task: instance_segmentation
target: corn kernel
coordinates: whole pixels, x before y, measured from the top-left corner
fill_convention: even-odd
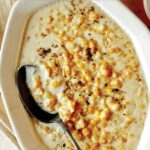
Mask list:
[[[121,106],[117,103],[111,103],[110,105],[110,109],[114,112],[120,109]]]
[[[91,48],[95,48],[97,45],[96,41],[92,40],[90,40],[89,43],[89,47]]]
[[[81,63],[78,64],[79,69],[82,69],[86,67]]]
[[[127,139],[121,136],[118,138],[120,139],[122,143],[126,143],[127,141]]]
[[[58,102],[55,106],[55,109],[58,110],[61,106],[60,102],[59,104]]]
[[[92,130],[93,132],[98,133],[99,133],[100,129],[99,127],[95,126],[94,127]]]
[[[50,98],[52,95],[53,94],[49,91],[47,91],[44,93],[45,95],[44,94],[45,98]]]
[[[123,106],[125,106],[129,104],[130,102],[130,100],[123,100],[122,103]]]
[[[84,22],[84,15],[83,17],[82,15],[77,18],[77,23],[81,24],[82,23]]]
[[[65,35],[67,36],[63,36],[62,39],[65,41],[69,41],[70,40],[69,36]]]
[[[73,24],[72,29],[76,31],[77,29],[78,31],[79,25],[74,25]]]
[[[106,76],[107,76],[108,72],[106,66],[105,65],[101,65],[100,67],[100,71],[101,75]]]
[[[60,38],[64,37],[65,33],[66,32],[61,30],[58,34],[59,38]]]
[[[50,98],[49,96],[50,102],[54,103],[52,102],[56,101],[56,98],[53,94]]]
[[[38,75],[34,77],[35,82],[36,81],[40,81],[41,79],[42,78]]]
[[[81,119],[77,122],[76,123],[76,129],[80,129],[85,127],[85,123],[83,119]]]
[[[77,122],[78,120],[78,118],[77,117],[73,117],[70,119],[74,122]],[[76,128],[78,128],[77,126]]]
[[[91,82],[92,81],[92,77],[88,75],[85,76],[85,77],[88,82]]]
[[[41,88],[37,88],[34,94],[38,97],[43,96],[44,92],[45,91]]]
[[[121,80],[120,82],[117,78],[116,80],[112,80],[110,83],[111,87],[114,88],[121,88],[122,86]]]
[[[106,138],[103,139],[103,137],[100,141],[100,143],[105,144],[109,143],[108,142],[108,139]]]
[[[97,110],[96,109],[95,114],[98,118],[100,116],[100,112],[101,111]]]
[[[91,145],[89,143],[85,143],[85,150],[90,149],[91,149]]]
[[[72,42],[66,42],[66,47],[69,51],[73,51],[74,47],[75,49],[75,44]]]
[[[102,24],[102,26],[101,24],[99,30],[102,32],[106,31],[107,27],[107,25],[106,24]]]
[[[104,150],[116,150],[112,147],[105,147]]]
[[[66,149],[68,150],[74,150],[74,149],[70,147],[68,148]]]
[[[51,132],[52,131],[51,128],[50,128],[47,126],[42,129],[44,130],[46,134]]]
[[[99,136],[96,134],[94,134],[94,136],[93,134],[91,138],[94,143],[98,143],[99,141]]]
[[[43,104],[44,104],[45,107],[48,107],[50,104],[50,99],[46,98],[48,99],[45,99]]]
[[[51,30],[50,28],[46,28],[46,33],[48,33],[49,34]]]
[[[95,110],[94,107],[90,106],[89,108],[88,106],[88,113],[92,114],[94,111]]]
[[[47,23],[50,24],[51,24],[53,20],[52,16],[49,16],[47,20]]]
[[[100,78],[96,78],[95,81],[97,87],[100,83]]]
[[[100,143],[105,144],[109,143],[108,142],[109,133],[106,131],[105,131],[101,133],[100,138]]]
[[[74,131],[73,134],[75,138],[75,139],[79,141],[83,139],[83,138],[82,134],[77,131]]]
[[[113,79],[117,78],[118,74],[115,72],[112,73],[112,78],[115,78]]]
[[[100,115],[100,119],[103,121],[107,120],[110,116],[110,110],[109,112],[108,108],[105,109],[104,108]]]
[[[103,120],[101,123],[102,127],[105,128],[108,124],[107,120]]]
[[[99,21],[100,16],[99,15],[98,13],[94,12],[90,12],[89,17],[90,20],[93,21]]]
[[[50,76],[52,72],[52,70],[49,66],[45,66],[47,67],[45,68],[48,75]]]
[[[102,56],[102,52],[98,51],[97,52],[96,54],[97,58],[102,59],[103,55]]]
[[[72,16],[67,16],[66,19],[67,24],[68,23],[72,21]]]
[[[90,129],[86,128],[83,128],[82,130],[82,134],[85,136],[89,136],[91,133]]]
[[[139,108],[142,109],[146,108],[145,107],[145,104],[139,104]]]
[[[57,99],[55,97],[51,97],[50,99],[50,103],[49,107],[51,111],[54,111],[54,107],[57,103]]]
[[[90,71],[85,69],[84,71],[83,69],[83,74],[85,78],[88,82],[91,82],[92,81],[92,77]]]
[[[105,88],[105,92],[108,94],[109,94],[113,91],[112,90],[110,87],[106,87],[108,88]]]
[[[100,122],[100,120],[94,119],[90,121],[91,124],[95,126],[96,125]]]
[[[58,80],[56,80],[54,79],[51,83],[51,87],[56,88],[62,85],[63,81],[62,79]]]
[[[128,134],[128,138],[127,136],[128,140],[130,138],[134,138],[136,136],[133,134]]]
[[[88,43],[83,37],[82,39],[81,37],[80,42],[81,47],[86,48],[88,47]]]
[[[126,42],[125,45],[126,48],[130,48],[131,47],[131,43],[130,42]]]
[[[134,119],[129,117],[127,118],[126,119],[124,127],[127,128],[133,123]]]
[[[99,143],[95,143],[93,144],[92,145],[92,150],[96,150],[99,149],[100,145]]]
[[[42,86],[42,82],[40,81],[39,81],[35,83],[35,89],[40,88]]]
[[[94,92],[94,94],[100,96],[98,97],[102,97],[102,90],[97,88],[96,88]]]

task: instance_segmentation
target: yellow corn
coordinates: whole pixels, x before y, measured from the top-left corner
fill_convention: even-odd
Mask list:
[[[95,21],[99,21],[100,16],[99,15],[98,13],[94,12],[90,12],[89,17],[90,20]]]
[[[94,143],[98,143],[99,141],[99,136],[96,134],[94,134],[94,136],[93,134],[91,138]]]
[[[51,83],[51,87],[56,88],[62,85],[63,81],[62,79],[58,80],[56,80],[54,79]]]
[[[95,114],[98,118],[100,115],[100,111],[98,109],[95,111]]]
[[[89,136],[91,132],[90,131],[88,128],[83,128],[82,130],[82,134],[85,136]]]

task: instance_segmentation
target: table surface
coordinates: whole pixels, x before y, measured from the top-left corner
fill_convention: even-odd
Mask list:
[[[144,12],[143,1],[141,0],[122,0],[122,2],[138,16],[149,28],[150,30],[150,21],[147,17],[145,11]],[[0,45],[1,47],[1,43],[3,35],[5,28],[6,23],[8,16],[13,4],[16,1],[14,0],[0,0]],[[0,150],[15,150],[15,146],[14,148],[13,146],[1,131],[0,129]],[[0,112],[6,113],[5,112],[5,110],[3,104],[1,100],[1,97],[0,99]]]
[[[0,0],[0,46],[1,44],[1,43],[3,35],[5,28],[5,27],[9,13],[15,0]],[[0,150],[16,150],[16,147],[12,143],[7,135],[9,131],[8,131],[4,128],[2,124],[0,124]],[[0,96],[0,113],[1,113],[0,115],[5,115],[5,110]],[[9,123],[7,119],[8,125]]]

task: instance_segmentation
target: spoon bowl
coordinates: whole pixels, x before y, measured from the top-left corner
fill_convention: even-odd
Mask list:
[[[54,123],[54,122],[59,124],[62,128],[64,132],[65,132],[72,142],[72,143],[74,146],[75,150],[80,150],[80,148],[79,146],[70,132],[66,126],[65,126],[58,113],[50,113],[42,109],[41,108],[36,102],[33,97],[27,85],[26,80],[26,72],[28,67],[38,68],[37,66],[31,65],[24,65],[19,68],[16,73],[16,82],[18,89],[21,100],[28,113],[33,117],[34,117],[38,120],[45,123]]]

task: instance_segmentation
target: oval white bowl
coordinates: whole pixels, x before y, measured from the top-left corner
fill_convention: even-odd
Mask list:
[[[51,4],[56,0],[18,0],[13,7],[10,14],[5,32],[4,37],[2,44],[2,47],[0,59],[0,84],[1,92],[4,104],[10,121],[13,128],[13,130],[22,149],[27,150],[43,150],[46,148],[40,142],[37,138],[30,119],[23,106],[18,95],[18,94],[15,82],[15,74],[17,67],[17,61],[19,57],[19,53],[21,42],[26,21],[28,17],[32,12],[41,7],[47,4]],[[150,46],[150,35],[149,31],[141,21],[120,2],[117,0],[94,0],[95,3],[100,7],[112,18],[121,26],[130,37],[136,49],[137,54],[141,62],[142,67],[144,72],[146,81],[149,89],[150,89],[150,50],[149,52]],[[138,150],[147,150],[150,146],[149,142],[150,136],[149,123],[150,125],[150,111],[149,111],[145,122],[145,126],[138,146]]]

